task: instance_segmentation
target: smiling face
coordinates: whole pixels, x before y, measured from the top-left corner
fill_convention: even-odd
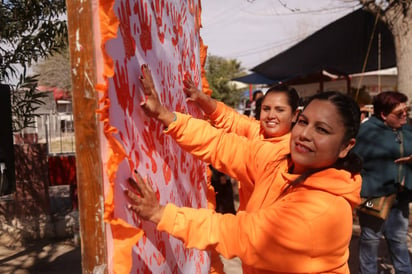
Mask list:
[[[306,171],[331,166],[340,158],[344,158],[355,143],[354,137],[348,142],[343,142],[345,136],[346,130],[337,108],[331,102],[324,100],[319,100],[315,99],[307,106],[299,117],[297,122],[292,131],[290,144],[291,156],[294,166],[293,173],[300,174]]]
[[[291,127],[292,122],[295,116],[295,112],[292,111],[292,107],[289,105],[288,98],[286,94],[282,92],[273,92],[266,95],[263,101],[261,106],[260,121],[261,126],[263,129],[265,138],[269,138],[278,137],[283,135],[289,132]]]

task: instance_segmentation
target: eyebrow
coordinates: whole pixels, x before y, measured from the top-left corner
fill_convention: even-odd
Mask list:
[[[327,127],[332,133],[334,130],[334,128],[327,123],[322,121],[317,121],[316,120],[315,125],[318,125],[319,127],[319,125]],[[308,120],[307,116],[303,113],[302,113],[298,116],[301,117],[302,117],[306,120]]]
[[[282,108],[290,106],[287,104],[275,104],[274,107],[282,107]],[[263,104],[260,106],[264,107],[267,106],[268,107],[272,107],[272,105],[267,104]]]

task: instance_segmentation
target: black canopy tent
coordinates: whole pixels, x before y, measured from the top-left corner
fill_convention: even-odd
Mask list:
[[[279,83],[279,81],[273,80],[266,77],[257,73],[252,73],[247,75],[231,79],[231,80],[241,82],[247,84],[249,84],[249,99],[252,100],[253,94],[253,90],[252,85],[275,85],[273,84]]]
[[[392,34],[382,22],[376,21],[376,17],[372,14],[366,11],[359,9],[331,23],[285,51],[262,63],[251,70],[270,79],[283,79],[283,81],[311,74],[321,73],[324,70],[334,74],[345,75],[382,69],[396,66],[396,60],[395,51]],[[366,57],[367,61],[365,68],[363,68]],[[370,42],[371,36],[374,39]],[[370,43],[370,50],[368,48]]]
[[[248,84],[263,84],[270,85],[278,82],[280,82],[272,79],[270,79],[258,73],[251,72],[253,73],[243,76],[232,79],[233,81],[237,81]]]

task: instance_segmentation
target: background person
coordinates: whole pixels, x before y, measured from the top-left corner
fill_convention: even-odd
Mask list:
[[[253,100],[247,100],[245,104],[245,108],[243,114],[248,117],[254,117],[255,115],[256,103],[255,105],[256,100],[260,98],[264,95],[262,91],[260,90],[256,90],[253,92],[252,99]]]
[[[367,198],[384,196],[402,190],[398,193],[395,203],[391,209],[388,218],[384,220],[359,211],[358,213],[361,230],[359,245],[360,273],[378,273],[378,249],[381,238],[385,236],[396,273],[412,273],[409,253],[407,243],[407,237],[409,221],[409,207],[412,185],[412,163],[405,164],[402,160],[395,161],[402,157],[412,155],[412,127],[406,124],[409,108],[406,104],[408,99],[403,93],[388,91],[381,93],[374,97],[373,104],[373,114],[367,121],[363,122],[357,137],[357,143],[354,150],[363,160],[361,196]]]
[[[249,115],[249,117],[255,117],[256,115],[257,108],[256,103],[256,101],[264,96],[264,93],[260,90],[256,90],[253,94],[251,105],[251,111]]]
[[[265,98],[263,97],[261,97],[257,99],[255,103],[255,113],[254,117],[256,120],[260,120],[261,107],[263,99]]]
[[[236,214],[236,212],[234,204],[233,189],[230,177],[209,165],[212,173],[211,179],[211,183],[215,191],[216,195],[216,212],[223,213],[227,213]]]

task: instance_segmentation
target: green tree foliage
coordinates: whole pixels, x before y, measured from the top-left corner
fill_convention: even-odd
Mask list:
[[[38,74],[24,79],[21,79],[15,88],[11,95],[11,108],[13,115],[12,124],[12,128],[13,132],[20,132],[26,128],[35,127],[35,117],[40,115],[36,114],[36,112],[39,107],[45,104],[43,100],[44,97],[47,97],[47,94],[43,93],[37,91],[37,81]]]
[[[62,48],[67,47],[68,41],[67,25],[64,16],[66,12],[65,0],[33,0],[29,1],[15,0],[1,0],[0,5],[0,80],[8,80],[19,75],[17,64],[25,69],[40,58],[45,57]]]
[[[12,93],[12,99],[13,131],[17,132],[34,125],[35,111],[44,103],[42,99],[45,95],[36,92],[38,76],[30,77],[26,77],[26,72],[28,67],[39,60],[68,47],[68,33],[66,19],[65,20],[66,9],[65,0],[0,0],[0,82],[9,82],[14,78],[19,78],[18,85],[10,85]]]
[[[212,94],[212,98],[221,101],[230,106],[235,107],[239,104],[242,95],[242,91],[238,89],[235,84],[231,83],[231,79],[245,75],[244,69],[241,66],[240,62],[233,59],[229,60],[218,56],[208,55],[205,66],[206,77],[213,92]]]

